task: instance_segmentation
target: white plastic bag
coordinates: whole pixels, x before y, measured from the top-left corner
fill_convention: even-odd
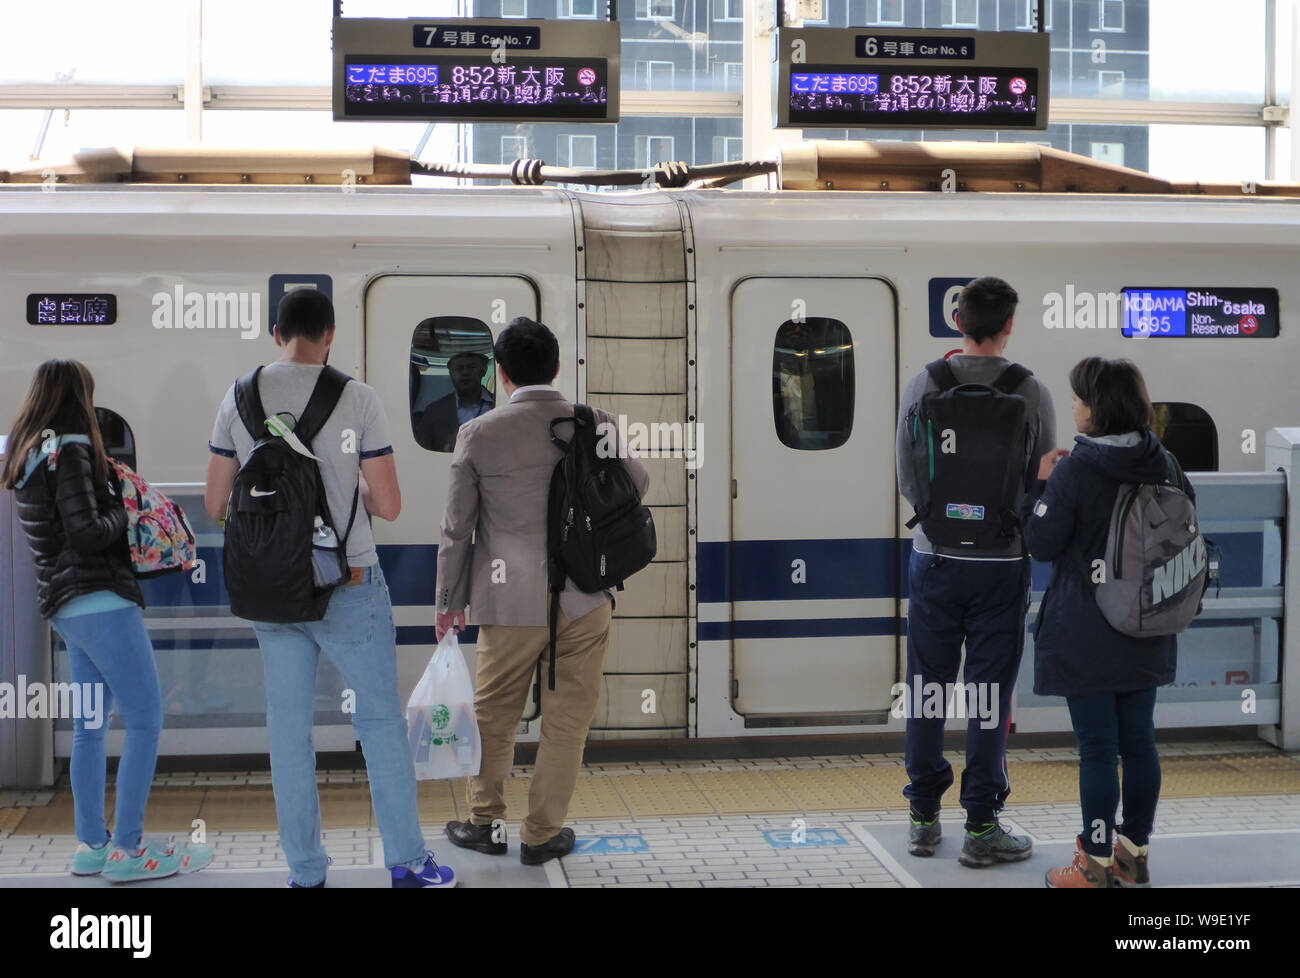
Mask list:
[[[407,703],[408,734],[412,750],[416,779],[423,780],[458,778],[479,773],[481,758],[481,744],[474,711],[474,695],[471,680],[454,629],[448,629]]]

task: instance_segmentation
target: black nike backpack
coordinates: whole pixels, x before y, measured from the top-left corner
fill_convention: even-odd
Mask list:
[[[564,453],[552,473],[548,497],[547,545],[548,553],[550,656],[548,686],[554,690],[556,639],[560,598],[567,576],[583,592],[593,593],[612,588],[622,590],[624,580],[650,563],[658,550],[651,510],[644,506],[631,474],[618,456],[602,457],[594,413],[587,405],[575,404],[573,417],[554,418],[549,425],[550,438]],[[556,435],[556,425],[573,424],[574,432],[568,442]]]
[[[1017,363],[1007,367],[991,386],[959,383],[948,361],[936,360],[925,367],[939,389],[924,394],[905,419],[912,446],[911,455],[920,502],[907,528],[921,524],[927,538],[934,544],[956,550],[998,549],[1016,541],[1019,531],[1019,505],[1031,449],[1026,399],[1013,393],[1032,372]]]
[[[257,383],[262,366],[235,382],[235,401],[241,420],[255,443],[236,475],[227,511],[223,555],[224,576],[233,614],[251,621],[281,623],[316,621],[324,617],[333,588],[347,578],[346,542],[356,516],[359,486],[354,495],[349,523],[337,549],[338,583],[318,588],[313,569],[314,520],[320,516],[325,526],[333,526],[318,462],[269,430]],[[325,366],[292,433],[306,450],[332,414],[350,378],[333,367]]]

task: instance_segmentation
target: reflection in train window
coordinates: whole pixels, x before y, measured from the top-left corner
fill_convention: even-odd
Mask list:
[[[1184,471],[1219,471],[1217,427],[1209,413],[1195,404],[1176,402],[1154,402],[1155,416],[1153,430],[1166,449],[1175,456]]]
[[[96,420],[99,427],[105,451],[109,456],[125,463],[133,470],[137,469],[137,460],[136,445],[133,433],[129,425],[122,417],[112,410],[101,407],[95,407]]]
[[[478,319],[455,316],[438,316],[422,320],[415,328],[410,349],[409,390],[412,431],[418,444],[429,451],[450,452],[454,450],[458,430],[461,424],[492,409],[495,404],[495,376],[491,333],[487,325]]]
[[[798,322],[788,320],[778,330],[775,342],[772,383],[775,424],[781,442],[791,448],[802,450],[823,450],[836,448],[846,442],[852,430],[855,391],[853,348],[849,329],[837,319],[810,317]]]

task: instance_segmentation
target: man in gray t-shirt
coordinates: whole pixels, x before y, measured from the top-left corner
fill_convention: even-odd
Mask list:
[[[272,777],[281,845],[290,868],[289,886],[323,887],[328,859],[320,840],[320,817],[311,734],[314,716],[317,663],[322,652],[335,664],[350,695],[351,719],[363,748],[375,814],[394,888],[454,886],[454,872],[434,861],[419,826],[414,772],[403,706],[398,696],[395,633],[390,595],[379,563],[368,516],[395,521],[402,503],[385,414],[374,389],[354,379],[346,384],[334,410],[309,447],[319,463],[332,525],[341,538],[348,524],[355,498],[358,511],[346,544],[351,577],[331,593],[323,619],[298,623],[253,622],[263,659]],[[328,297],[312,288],[291,291],[279,304],[273,334],[282,356],[259,373],[258,390],[266,416],[281,415],[287,423],[300,418],[327,360],[334,333],[334,309]],[[233,386],[221,403],[211,438],[205,505],[214,520],[224,518],[236,474],[255,442],[236,410]]]
[[[1032,840],[1005,832],[996,819],[1010,791],[1005,755],[1011,697],[1023,650],[1030,569],[1019,534],[1002,546],[957,554],[931,543],[918,527],[908,567],[909,596],[906,679],[901,700],[906,721],[905,766],[910,780],[903,793],[910,803],[909,853],[919,856],[932,856],[938,845],[940,800],[954,779],[951,765],[943,756],[944,722],[949,715],[967,718],[967,763],[962,778],[960,803],[966,810],[966,833],[959,861],[972,867],[1029,858]],[[947,361],[958,383],[990,386],[1012,363],[1002,355],[1011,333],[1018,296],[1008,283],[991,277],[975,280],[959,295],[957,321],[963,336],[963,352]],[[1054,446],[1055,417],[1050,394],[1042,383],[1030,375],[1013,392],[1026,400],[1031,449],[1023,465],[1026,479],[1036,478],[1039,458]],[[921,500],[913,466],[907,415],[926,393],[939,387],[925,370],[909,381],[901,402],[895,455],[900,491],[915,507]],[[960,666],[963,685],[955,685]]]

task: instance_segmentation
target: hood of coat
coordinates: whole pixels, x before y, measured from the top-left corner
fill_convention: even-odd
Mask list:
[[[1118,436],[1099,438],[1077,435],[1071,457],[1100,470],[1108,476],[1122,482],[1162,482],[1171,475],[1166,454],[1159,440],[1150,429],[1144,429],[1134,438],[1130,436]]]

